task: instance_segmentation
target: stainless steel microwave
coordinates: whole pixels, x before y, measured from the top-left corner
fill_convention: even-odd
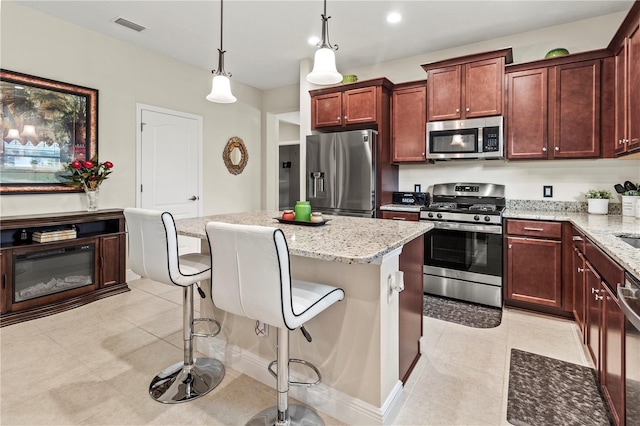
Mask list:
[[[432,122],[427,123],[426,159],[434,160],[477,159],[504,159],[503,126],[503,116],[494,116],[492,117]]]

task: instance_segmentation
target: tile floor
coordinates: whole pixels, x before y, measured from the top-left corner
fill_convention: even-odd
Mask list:
[[[0,329],[0,425],[184,425],[188,424],[239,425],[259,411],[276,403],[273,389],[229,368],[222,384],[208,395],[187,404],[167,405],[157,403],[148,396],[148,382],[160,370],[182,359],[182,290],[140,278],[130,283],[131,292],[114,296],[62,313],[6,327]],[[501,326],[493,329],[475,329],[428,318],[424,320],[423,354],[404,390],[404,405],[394,424],[401,425],[506,425],[506,397],[508,388],[509,352],[512,347],[583,365],[590,365],[574,322],[509,309],[505,309]],[[321,414],[327,425],[343,424],[335,419]]]

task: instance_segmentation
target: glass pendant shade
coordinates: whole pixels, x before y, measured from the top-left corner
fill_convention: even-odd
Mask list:
[[[219,103],[231,103],[236,102],[237,98],[231,93],[230,82],[229,78],[224,75],[214,75],[212,82],[212,89],[210,93],[205,97],[209,101]]]
[[[314,59],[314,66],[311,72],[307,76],[308,81],[314,84],[321,85],[336,84],[342,82],[343,76],[337,71],[335,59],[335,54],[333,49],[326,47],[322,47],[316,51]]]

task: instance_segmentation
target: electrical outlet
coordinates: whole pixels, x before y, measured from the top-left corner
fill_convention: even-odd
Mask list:
[[[553,187],[551,186],[543,186],[543,197],[547,198],[549,197],[553,197]]]

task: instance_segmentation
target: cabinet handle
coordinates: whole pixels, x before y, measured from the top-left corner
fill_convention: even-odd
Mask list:
[[[544,146],[542,149],[543,152],[546,152],[547,150],[546,146],[545,148]]]
[[[559,147],[556,146],[555,149],[555,151],[559,151],[560,150]]]
[[[583,268],[578,267],[577,270],[577,272],[581,273],[585,271],[585,269]]]
[[[456,108],[456,113],[459,113],[460,111],[460,109],[458,108]]]
[[[341,121],[341,116],[338,116],[337,119],[339,121]]]
[[[621,138],[618,142],[619,145],[623,145],[624,144],[624,140],[622,139]]]
[[[512,248],[512,244],[508,244],[508,248],[511,249]]]
[[[573,236],[572,239],[574,241],[583,241],[582,237],[578,236]]]
[[[592,294],[595,294],[600,292],[600,290],[599,289],[591,288]]]
[[[604,296],[601,296],[596,294],[595,296],[595,300],[598,301],[603,300]]]
[[[345,121],[349,118],[345,115],[344,117]]]
[[[545,230],[543,228],[527,227],[522,228],[525,230],[532,231],[537,231],[541,232]]]
[[[403,220],[403,221],[407,219],[403,217],[392,217],[393,220]]]
[[[468,106],[466,109],[466,112],[469,112],[470,110],[470,109]]]

